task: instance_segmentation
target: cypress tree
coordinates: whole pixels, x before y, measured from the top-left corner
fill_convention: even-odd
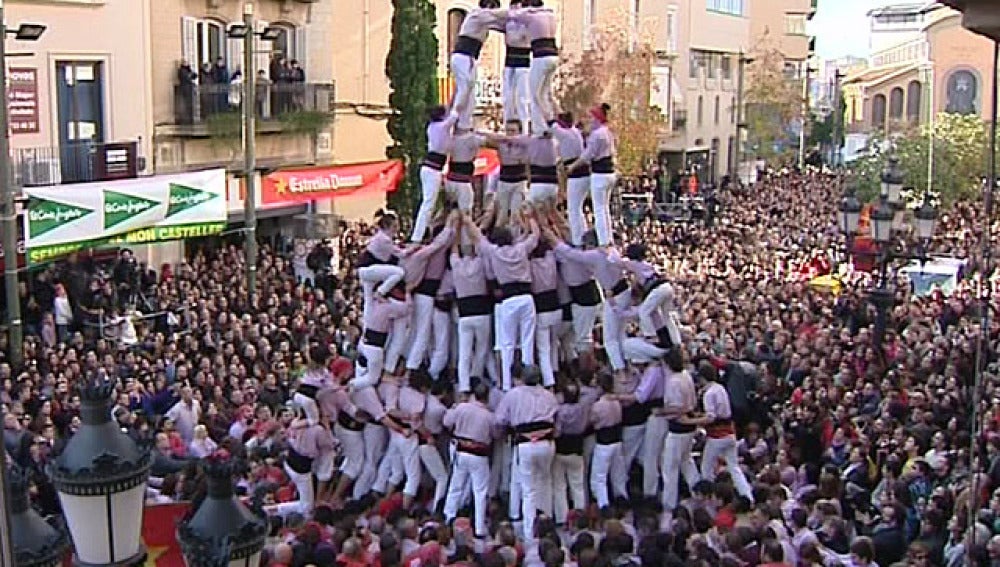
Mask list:
[[[438,43],[434,29],[436,25],[436,10],[431,0],[392,0],[394,10],[391,31],[391,44],[386,60],[386,75],[389,79],[391,92],[389,102],[392,113],[386,126],[394,143],[386,149],[388,158],[402,159],[406,165],[406,174],[398,190],[389,196],[389,206],[403,216],[411,216],[421,197],[419,175],[420,163],[426,153],[426,121],[429,108],[438,104],[437,71]]]

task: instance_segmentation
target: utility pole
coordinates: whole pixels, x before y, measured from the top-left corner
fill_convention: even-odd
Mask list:
[[[736,118],[737,126],[736,130],[737,138],[736,173],[738,180],[744,160],[745,148],[744,133],[747,129],[745,122],[745,67],[755,59],[746,57],[744,53],[740,50],[738,63],[737,98]]]
[[[805,149],[806,133],[809,104],[809,97],[810,75],[814,70],[806,64],[805,74],[803,84],[803,89],[801,111],[801,125],[799,137],[798,158],[798,166],[801,171],[805,166]]]
[[[247,283],[251,307],[256,297],[257,253],[256,230],[257,226],[256,211],[256,179],[255,116],[256,99],[255,88],[256,77],[255,60],[255,41],[257,36],[254,19],[254,4],[250,0],[244,3],[243,20],[246,30],[244,38],[244,88],[242,104],[243,113],[244,171],[244,180],[246,191],[244,202],[244,215],[245,233],[244,248]]]
[[[23,353],[22,322],[19,302],[17,241],[18,237],[15,195],[10,167],[10,149],[7,92],[7,76],[5,43],[8,32],[4,19],[4,0],[0,0],[0,56],[0,112],[0,178],[0,189],[3,193],[2,212],[3,227],[2,244],[4,252],[4,280],[7,309],[8,346],[11,366],[17,372],[23,361]],[[13,563],[4,562],[5,566]],[[8,552],[5,545],[4,553]]]
[[[839,168],[842,164],[842,154],[844,142],[844,116],[841,109],[842,105],[841,81],[846,75],[841,73],[839,68],[835,71],[834,80],[834,128],[833,151],[833,165]]]

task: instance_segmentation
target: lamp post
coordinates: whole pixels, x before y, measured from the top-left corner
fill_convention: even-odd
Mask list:
[[[834,167],[840,167],[843,162],[844,130],[844,114],[842,110],[842,105],[843,95],[841,89],[841,80],[846,77],[846,74],[840,72],[839,68],[835,70],[834,79],[834,138],[833,143],[834,147],[833,154]]]
[[[807,65],[803,82],[803,88],[801,108],[801,126],[799,135],[798,156],[797,162],[799,170],[804,170],[805,164],[805,148],[807,121],[809,113],[809,96],[810,78],[812,73],[817,71]]]
[[[243,65],[244,73],[242,104],[244,164],[243,173],[246,190],[244,201],[244,221],[245,227],[244,250],[248,291],[252,306],[256,293],[257,248],[256,235],[257,222],[256,215],[256,176],[255,115],[256,97],[255,38],[259,37],[266,41],[274,41],[282,33],[279,28],[268,27],[259,32],[256,31],[254,15],[254,2],[246,1],[243,10],[243,23],[230,26],[226,33],[229,38],[244,40],[244,58]]]
[[[881,195],[878,204],[869,216],[870,236],[877,246],[877,285],[868,291],[868,298],[876,310],[876,317],[873,341],[877,349],[881,351],[888,323],[889,314],[895,303],[895,287],[890,285],[890,269],[897,260],[918,260],[924,263],[927,259],[927,246],[934,233],[938,213],[929,200],[929,194],[925,194],[924,203],[914,213],[913,230],[918,242],[913,251],[896,249],[898,240],[895,233],[900,227],[899,221],[905,209],[901,199],[903,176],[896,158],[891,156],[882,175]],[[840,202],[838,225],[847,238],[848,255],[852,252],[854,237],[858,235],[862,205],[850,187]]]
[[[146,554],[140,535],[147,482],[152,461],[150,444],[136,444],[112,419],[111,408],[114,402],[115,383],[105,379],[97,378],[87,380],[80,388],[81,407],[80,411],[81,427],[69,440],[65,448],[49,466],[49,473],[57,492],[73,540],[75,567],[135,567],[145,562]]]
[[[27,472],[19,467],[10,468],[4,467],[6,474],[5,494],[9,508],[10,522],[5,530],[8,536],[5,541],[11,544],[12,553],[10,557],[4,557],[4,565],[12,565],[16,567],[54,567],[61,564],[70,543],[65,524],[60,516],[54,516],[44,519],[30,506],[28,495],[29,489],[29,478]]]
[[[243,465],[229,457],[225,451],[220,451],[201,462],[207,479],[207,496],[193,513],[178,525],[177,537],[188,567],[257,567],[269,528],[268,522],[261,509],[253,513],[234,496],[233,477]]]
[[[15,29],[8,29],[4,20],[4,1],[0,0],[0,29],[3,33],[0,39],[0,99],[3,103],[0,107],[0,190],[2,190],[2,215],[3,225],[2,244],[5,254],[4,275],[5,295],[7,306],[7,320],[10,360],[14,368],[19,368],[23,360],[22,323],[20,309],[18,287],[17,240],[17,215],[15,203],[15,190],[13,186],[9,159],[10,151],[5,39],[9,35],[20,41],[37,41],[44,33],[46,26],[39,24],[21,24]]]
[[[737,124],[737,146],[736,169],[737,178],[739,179],[740,169],[743,165],[745,150],[744,132],[748,131],[745,121],[745,70],[746,66],[754,62],[753,58],[747,57],[741,50],[738,61],[739,67],[738,71],[736,120]]]

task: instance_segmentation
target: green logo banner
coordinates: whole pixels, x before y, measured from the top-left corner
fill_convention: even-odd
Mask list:
[[[29,208],[27,216],[30,237],[35,238],[63,225],[73,222],[91,214],[95,210],[43,198],[32,198],[29,203]]]
[[[104,194],[104,228],[109,229],[142,214],[160,204],[158,201],[108,190]]]
[[[27,257],[29,264],[37,264],[53,260],[80,250],[105,246],[125,246],[157,243],[192,238],[211,236],[221,234],[225,228],[225,222],[219,223],[201,223],[140,229],[123,234],[116,237],[33,248],[27,251]]]
[[[198,189],[174,183],[170,183],[169,203],[168,210],[166,214],[167,218],[211,200],[219,197],[219,195]]]

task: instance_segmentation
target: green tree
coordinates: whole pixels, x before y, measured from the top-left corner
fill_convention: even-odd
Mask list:
[[[640,33],[613,18],[591,31],[590,48],[578,55],[565,56],[557,73],[555,94],[562,109],[573,112],[576,117],[585,118],[590,107],[603,102],[609,104],[611,128],[615,135],[617,147],[617,168],[623,175],[639,175],[647,162],[657,154],[660,133],[665,126],[664,116],[660,109],[651,105],[650,96],[653,85],[652,68],[653,50]],[[633,42],[633,36],[641,36]]]
[[[758,40],[751,54],[754,61],[747,66],[745,99],[746,103],[746,120],[749,144],[757,148],[756,152],[758,157],[768,160],[777,158],[785,152],[778,149],[783,145],[790,147],[791,136],[786,126],[798,119],[801,113],[802,99],[802,83],[789,76],[785,67],[785,58],[777,43],[765,32]]]
[[[392,112],[388,120],[387,129],[394,143],[385,150],[389,158],[402,159],[406,165],[406,174],[398,190],[389,196],[389,205],[404,217],[408,217],[415,208],[420,197],[419,167],[426,151],[426,121],[429,109],[438,103],[437,72],[438,43],[434,30],[436,23],[435,5],[429,0],[393,0],[393,10],[391,44],[386,60],[386,75],[389,80],[391,92],[389,102]]]
[[[874,151],[852,164],[858,186],[859,195],[871,201],[879,195],[881,173],[886,161],[885,150],[891,145],[905,177],[904,185],[915,188],[914,195],[922,197],[928,188],[928,165],[932,158],[930,152],[932,127],[934,150],[932,167],[933,175],[930,186],[932,194],[946,204],[959,200],[979,198],[982,180],[988,174],[988,155],[987,144],[989,137],[987,126],[978,116],[942,113],[936,116],[933,127],[929,124],[892,135],[889,145],[884,138],[878,137],[869,142]]]

